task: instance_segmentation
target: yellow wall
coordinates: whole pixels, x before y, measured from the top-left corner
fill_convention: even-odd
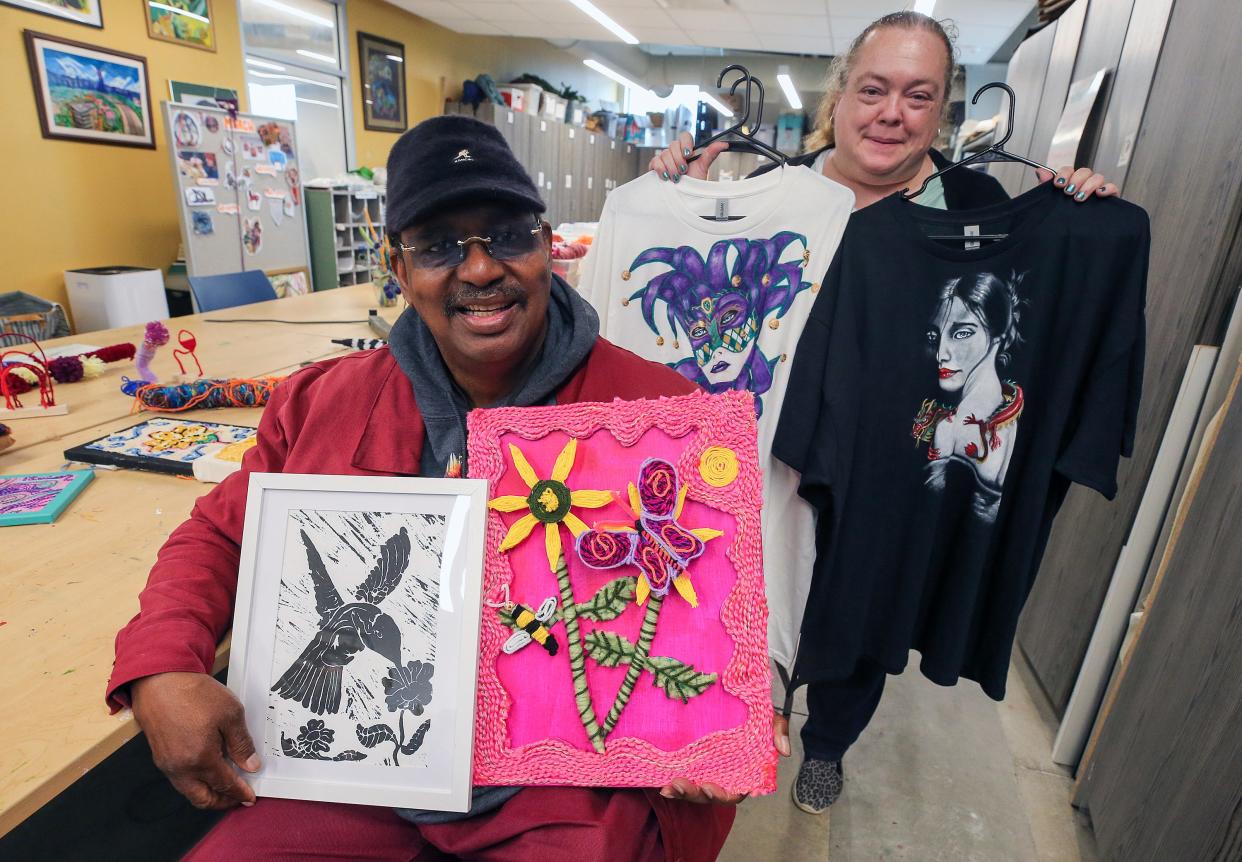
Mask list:
[[[216,53],[149,39],[141,0],[105,1],[102,30],[0,4],[0,114],[6,119],[4,194],[8,205],[0,209],[0,233],[5,275],[0,291],[21,290],[64,303],[63,270],[113,264],[166,268],[175,259],[180,237],[176,194],[159,103],[169,98],[168,79],[236,89],[246,110],[244,68],[235,0],[214,0]],[[585,92],[581,61],[541,40],[461,35],[379,0],[347,0],[350,61],[347,81],[352,90],[357,165],[382,166],[398,134],[363,130],[357,50],[358,30],[404,43],[409,125],[443,112],[443,98],[459,96],[461,81],[486,71],[502,83],[526,70],[545,75],[556,85],[566,80]],[[155,114],[155,150],[44,139],[41,135],[22,33],[26,29],[145,57]],[[615,99],[615,89],[609,86],[598,94]],[[587,82],[598,92],[599,81]]]
[[[147,36],[142,0],[111,0],[103,3],[103,30],[0,4],[0,75],[5,132],[3,137],[5,206],[0,211],[0,222],[5,274],[0,291],[22,290],[64,303],[63,269],[115,264],[124,264],[165,268],[175,258],[180,236],[173,177],[158,102],[169,99],[168,79],[238,89],[245,107],[243,68],[236,5],[228,0],[214,1],[216,53],[154,40]],[[155,150],[42,138],[23,36],[24,29],[145,57],[155,118]]]

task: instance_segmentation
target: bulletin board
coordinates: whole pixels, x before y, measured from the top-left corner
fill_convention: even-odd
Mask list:
[[[192,276],[221,274],[246,270],[286,270],[310,266],[298,158],[296,124],[292,121],[185,104],[163,102],[188,275]]]

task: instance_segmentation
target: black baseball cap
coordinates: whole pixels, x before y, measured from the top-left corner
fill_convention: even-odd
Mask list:
[[[501,134],[495,127],[467,116],[445,115],[425,120],[404,133],[392,148],[387,163],[387,205],[386,228],[390,235],[396,235],[427,216],[447,206],[470,202],[502,202],[525,208],[534,213],[543,213],[546,207],[529,175],[516,158]]]

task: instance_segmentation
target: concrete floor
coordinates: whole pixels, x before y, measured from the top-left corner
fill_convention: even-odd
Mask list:
[[[762,860],[855,862],[859,860],[978,860],[1011,862],[1095,862],[1094,842],[1089,827],[1069,804],[1073,781],[1067,770],[1051,762],[1050,752],[1057,725],[1020,659],[1011,665],[1006,701],[991,702],[973,682],[943,689],[920,676],[914,655],[908,671],[900,677],[891,677],[875,719],[845,758],[845,793],[828,813],[817,817],[801,813],[789,799],[802,752],[796,733],[805,719],[793,716],[794,756],[781,764],[777,794],[744,802],[720,859],[724,862]],[[794,710],[805,714],[805,699],[799,695]]]

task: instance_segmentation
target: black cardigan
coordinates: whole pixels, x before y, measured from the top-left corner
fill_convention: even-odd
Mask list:
[[[968,168],[964,168],[951,171],[941,177],[947,210],[971,209],[1005,201],[1010,199],[997,179],[987,174]],[[787,164],[811,167],[819,155],[830,147],[825,147],[789,159]],[[933,148],[928,152],[937,170],[942,170],[952,163]],[[776,167],[776,163],[768,163],[753,171],[749,176],[758,176]]]

